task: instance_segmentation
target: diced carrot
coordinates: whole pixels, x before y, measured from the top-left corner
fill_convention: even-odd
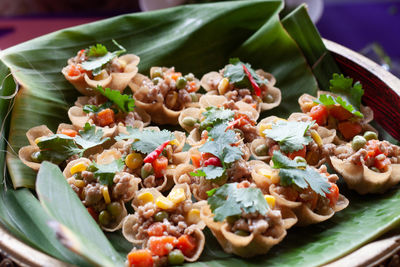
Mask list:
[[[175,80],[175,81],[180,77],[183,75],[179,72],[175,72],[170,74],[171,79]]]
[[[353,116],[351,112],[348,111],[341,106],[336,105],[332,105],[334,106],[329,107],[328,112],[329,110],[329,114],[335,118],[340,121],[348,120],[349,119]]]
[[[177,239],[173,236],[163,236],[157,237],[153,236],[152,238],[151,236],[148,242],[148,246],[150,250],[153,255],[162,256],[163,256],[167,255],[170,251],[172,251],[177,243]]]
[[[147,231],[148,235],[151,236],[162,236],[164,232],[165,230],[166,232],[166,225],[160,222],[156,222],[151,225],[150,226]]]
[[[164,156],[160,156],[152,162],[152,164],[154,171],[155,177],[158,178],[162,177],[164,175],[164,171],[167,169],[168,163],[168,159]]]
[[[315,120],[318,125],[322,126],[326,124],[328,116],[328,112],[327,108],[323,105],[319,105],[312,107],[308,115],[314,120]]]
[[[191,161],[192,161],[192,165],[196,168],[199,168],[201,165],[202,158],[202,154],[200,152],[198,153],[194,153],[190,155]]]
[[[61,132],[61,134],[68,135],[66,136],[74,137],[76,136],[78,132],[76,130],[70,129],[63,129]]]
[[[98,220],[98,214],[92,207],[88,207],[87,210],[89,213],[97,223]]]
[[[375,159],[374,164],[374,166],[380,170],[381,171],[386,171],[388,166],[391,164],[390,160],[388,158],[384,158],[386,159],[380,160]]]
[[[185,256],[189,256],[193,255],[197,245],[196,240],[195,238],[189,235],[183,235],[178,238],[178,242],[176,246],[178,249],[182,251],[182,252]]]
[[[303,149],[297,151],[291,152],[290,152],[286,155],[291,159],[293,160],[296,156],[299,156],[305,158],[306,156],[306,146],[304,146]]]
[[[335,206],[338,200],[339,196],[339,189],[337,185],[333,183],[331,183],[330,193],[327,193],[326,196],[330,201],[330,206],[333,207]]]
[[[78,76],[82,74],[82,72],[81,68],[77,65],[73,64],[68,67],[68,73],[67,71],[68,76],[69,76],[73,77]]]
[[[141,250],[137,250],[130,252],[127,256],[127,257],[129,264],[130,267],[152,267],[154,263],[153,260],[151,252],[147,249],[139,249]]]
[[[192,81],[188,83],[189,87],[190,88],[186,91],[191,92],[195,92],[197,89],[197,83],[194,81]]]
[[[243,181],[237,184],[237,188],[247,188],[251,185],[250,184],[249,182],[245,180],[246,181]]]
[[[97,113],[96,118],[98,124],[102,127],[107,126],[115,122],[115,117],[114,112],[112,109],[108,108]]]
[[[338,129],[341,133],[345,139],[349,140],[353,138],[356,135],[362,132],[362,127],[359,123],[347,121],[346,121],[338,124]]]

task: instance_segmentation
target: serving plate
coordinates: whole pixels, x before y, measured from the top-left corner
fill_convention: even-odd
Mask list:
[[[15,104],[9,139],[11,144],[26,142],[24,135],[25,124],[41,124],[45,111],[54,113],[49,122],[52,126],[65,119],[65,104],[72,102],[76,95],[66,82],[58,78],[60,68],[50,69],[46,64],[58,66],[66,63],[65,59],[75,51],[94,42],[110,41],[110,36],[99,36],[99,32],[103,34],[115,32],[112,37],[126,43],[142,57],[143,71],[158,63],[182,66],[188,70],[191,65],[186,62],[186,58],[196,58],[201,65],[196,71],[200,74],[222,65],[231,54],[243,56],[254,64],[272,68],[280,79],[287,101],[277,111],[283,116],[291,109],[295,109],[294,104],[297,100],[298,87],[302,85],[302,90],[312,93],[316,92],[317,84],[312,71],[318,80],[323,78],[317,73],[318,62],[328,54],[319,36],[311,35],[315,42],[310,42],[316,49],[304,49],[304,44],[301,39],[303,33],[294,34],[289,28],[283,29],[278,17],[282,5],[280,1],[241,1],[236,2],[207,5],[208,10],[199,6],[183,7],[140,15],[125,16],[81,27],[69,29],[28,42],[8,51],[3,59],[23,88]],[[282,260],[287,260],[286,264],[301,266],[320,265],[339,258],[378,237],[395,225],[400,219],[400,214],[394,205],[399,204],[400,194],[394,190],[383,196],[374,196],[370,199],[352,195],[355,204],[349,210],[339,214],[323,225],[290,231],[287,240],[263,258],[247,261],[248,265],[269,264],[268,256],[275,260],[275,265],[283,264]],[[400,81],[372,62],[356,53],[329,41],[325,40],[325,44],[332,53],[342,72],[363,83],[366,92],[364,100],[367,105],[371,105],[376,113],[376,119],[388,133],[399,139],[399,132],[394,122],[399,120],[398,110]],[[18,262],[31,266],[58,265],[62,262],[24,244],[2,229],[0,244],[3,250]],[[202,264],[221,265],[244,264],[241,260],[224,255],[217,246],[206,248]],[[10,194],[2,192],[2,200],[8,199],[8,205],[13,202],[16,208],[27,210],[31,207],[22,199],[34,200],[29,191],[8,189]],[[15,178],[28,173],[18,165],[18,160],[9,155],[8,161],[11,176]],[[306,25],[311,22],[304,17],[304,8],[297,11],[290,17],[284,19],[284,24],[303,18]],[[209,42],[199,38],[207,36],[206,31],[218,35],[218,39],[210,46],[204,46]],[[368,220],[364,227],[371,231],[357,236],[356,224],[360,224],[364,218]],[[149,42],[149,46],[134,43],[129,37],[131,32],[140,36],[144,32],[140,40]],[[271,62],[264,61],[259,57],[272,49],[280,50],[269,56]],[[307,237],[297,248],[293,241],[304,231]],[[342,230],[346,232],[340,236],[350,239],[337,240],[328,236]],[[163,42],[152,42],[146,39],[149,31]],[[275,44],[269,37],[272,32],[284,43]],[[207,49],[219,51],[211,55],[199,57],[201,53],[207,53]],[[14,220],[20,213],[9,210],[10,216]],[[42,104],[44,111],[31,109],[36,105]],[[347,245],[346,249],[335,247],[336,244]],[[303,248],[307,257],[299,258]],[[312,56],[306,51],[321,51]],[[71,41],[71,45],[63,43],[68,37]],[[163,38],[159,36],[166,32],[171,35]],[[224,31],[216,27],[223,22]],[[25,60],[39,54],[34,61]],[[233,42],[239,43],[239,46],[225,44]],[[34,225],[39,232],[41,223]],[[333,254],[328,256],[326,251],[333,250]],[[313,238],[321,243],[310,243]],[[39,208],[40,204],[33,203],[34,208]],[[386,210],[382,211],[377,204],[382,205]],[[299,53],[296,42],[304,54]],[[193,50],[186,47],[188,43],[192,45]],[[213,15],[209,10],[220,12]],[[107,26],[120,27],[113,30]],[[374,223],[375,216],[381,220]],[[165,27],[165,17],[169,24]],[[26,226],[20,224],[21,230]],[[295,83],[289,79],[297,79]],[[30,234],[28,238],[36,238]],[[151,21],[151,26],[145,27]],[[389,137],[385,132],[384,138]],[[264,19],[268,15],[271,19]],[[252,23],[245,23],[250,19]],[[47,89],[49,85],[55,86]],[[50,239],[55,237],[45,236]]]

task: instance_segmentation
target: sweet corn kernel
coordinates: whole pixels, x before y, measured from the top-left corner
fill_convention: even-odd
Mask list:
[[[229,81],[228,78],[224,78],[219,82],[218,87],[218,91],[220,95],[224,95],[225,94],[227,90],[229,85]]]
[[[310,133],[311,131],[311,136],[313,139],[318,145],[319,146],[321,147],[323,144],[323,142],[320,136],[316,130],[311,130]]]
[[[79,188],[83,188],[85,186],[85,182],[82,180],[76,180],[73,182],[75,186]]]
[[[271,171],[267,169],[260,169],[256,172],[259,174],[271,180],[271,183],[275,184],[279,183],[280,179],[276,172]]]
[[[96,80],[97,81],[106,79],[109,75],[106,70],[102,70],[99,75],[94,76],[94,80]]]
[[[150,202],[154,202],[154,197],[151,193],[147,192],[146,192],[139,194],[137,198],[142,205],[143,205]]]
[[[276,118],[272,121],[275,123],[279,122],[280,121],[288,121],[286,119],[280,118]]]
[[[172,191],[168,194],[167,199],[171,201],[175,204],[177,204],[187,199],[186,198],[185,192],[183,188],[174,188],[176,189],[170,190]]]
[[[157,207],[161,208],[162,209],[170,209],[174,207],[175,205],[172,201],[163,196],[161,196],[157,198],[155,203]]]
[[[109,191],[107,186],[103,186],[101,189],[102,194],[106,204],[112,203],[111,202]]]
[[[85,163],[81,162],[79,163],[78,163],[72,166],[70,170],[71,175],[73,175],[80,172],[85,171],[87,169],[87,165]]]
[[[192,209],[188,212],[187,217],[187,222],[190,224],[195,224],[199,222],[200,220],[200,210],[198,209]]]
[[[275,206],[276,200],[274,196],[270,195],[264,195],[264,197],[268,204],[271,209],[275,208]]]
[[[268,123],[267,124],[263,124],[259,125],[259,132],[260,136],[265,137],[264,131],[267,129],[271,129],[272,128],[272,124]]]
[[[173,145],[179,146],[180,144],[180,142],[176,139],[174,139],[170,141],[170,144]]]
[[[133,170],[141,166],[142,162],[143,162],[143,158],[141,154],[133,152],[134,153],[129,154],[125,159],[125,163],[129,168]]]

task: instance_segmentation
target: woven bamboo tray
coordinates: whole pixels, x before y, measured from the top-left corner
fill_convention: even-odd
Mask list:
[[[398,123],[400,120],[400,80],[372,61],[361,55],[347,48],[328,40],[324,40],[325,45],[332,54],[337,62],[343,73],[362,83],[365,90],[365,94],[362,101],[373,109],[376,121],[389,133],[400,141],[400,127]],[[379,240],[371,243],[344,257],[325,266],[327,267],[352,266],[400,266],[399,256],[400,246],[400,232],[398,229],[387,234]],[[0,225],[0,266],[45,266],[71,266],[34,249],[18,240],[11,235]]]

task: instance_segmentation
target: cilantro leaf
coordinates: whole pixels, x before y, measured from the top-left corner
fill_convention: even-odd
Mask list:
[[[122,159],[118,159],[108,164],[102,165],[100,165],[94,162],[93,163],[97,170],[94,173],[95,178],[97,178],[101,184],[105,185],[109,185],[109,186],[113,184],[113,179],[116,173],[122,171],[124,166],[124,162]]]
[[[43,158],[43,160],[47,160],[56,164],[60,164],[61,163],[68,158],[76,154],[79,154],[83,152],[83,149],[81,149],[75,144],[74,138],[61,134],[57,134],[50,136],[41,138],[37,144],[40,149],[40,153]]]
[[[212,107],[207,107],[205,112],[201,113],[205,118],[200,124],[200,129],[201,131],[208,128],[208,127],[212,127],[217,124],[224,122],[233,120],[234,116],[234,111],[228,109],[211,106]]]
[[[213,140],[207,142],[201,147],[198,150],[205,153],[210,153],[219,158],[223,166],[225,166],[225,163],[231,163],[241,158],[243,152],[237,147],[231,145],[237,142],[236,133],[232,130],[226,130],[227,124],[223,123],[214,127],[208,134]]]
[[[291,160],[280,152],[275,150],[273,155],[272,160],[274,164],[273,168],[280,169],[279,173],[280,179],[280,184],[283,186],[289,186],[293,184],[303,189],[307,188],[308,186],[315,192],[323,197],[326,197],[326,193],[330,192],[330,188],[331,186],[326,177],[322,175],[316,170],[308,166],[304,163]]]
[[[76,143],[80,146],[85,150],[89,149],[98,145],[102,145],[107,141],[111,139],[107,137],[103,139],[103,131],[99,128],[96,132],[96,126],[94,125],[91,126],[89,123],[86,123],[83,130],[80,130],[78,135],[74,138]]]
[[[268,137],[278,142],[280,146],[280,149],[286,153],[291,152],[297,151],[303,149],[304,145],[308,145],[312,140],[310,136],[305,135],[307,131],[313,124],[313,122],[308,122],[286,121],[280,121],[273,124],[271,129],[266,129],[263,133]]]
[[[131,145],[133,150],[141,152],[145,154],[149,154],[166,141],[176,139],[173,133],[167,130],[157,131],[144,129],[144,130],[135,129],[131,127],[127,127],[128,134],[121,134],[114,138],[118,141],[121,140],[132,139],[136,141]]]
[[[250,73],[253,78],[258,85],[267,84],[268,80],[267,79],[263,79],[256,73],[254,69],[252,69],[250,64],[241,62],[238,58],[234,58],[230,59],[230,65],[227,65],[224,71],[224,77],[228,78],[230,82],[234,83],[237,88],[246,88],[251,89],[252,87],[251,83],[245,72],[243,68],[243,65],[245,65],[247,69]]]
[[[92,50],[93,45],[89,50],[89,57],[87,61],[82,62],[82,66],[85,70],[92,71],[93,75],[98,75],[101,71],[102,67],[109,62],[114,58],[119,56],[121,54],[126,52],[126,49],[120,45],[114,40],[112,40],[115,45],[119,48],[119,50],[112,52],[108,52],[108,51],[103,55],[105,49],[107,50],[104,46],[97,44],[95,48],[93,49]]]
[[[99,106],[93,105],[84,105],[83,110],[86,113],[91,113],[89,112],[96,113],[97,113],[101,111],[102,110],[109,108],[114,104],[110,100]]]
[[[202,176],[206,178],[208,180],[212,180],[220,178],[224,175],[226,170],[224,168],[217,166],[210,165],[198,170],[195,172],[191,172],[190,175],[195,176]]]
[[[226,184],[217,189],[208,191],[209,196],[208,201],[210,208],[214,215],[214,221],[222,221],[226,218],[230,216],[234,216],[241,215],[243,212],[248,214],[257,212],[262,215],[264,215],[268,212],[269,208],[268,204],[265,199],[262,192],[259,188],[237,188],[237,183],[229,183],[231,184]]]
[[[132,97],[131,95],[122,94],[117,90],[112,90],[108,88],[103,89],[103,87],[99,85],[98,85],[96,89],[99,92],[104,96],[114,103],[122,112],[127,113],[133,111],[135,106],[135,101]]]
[[[364,91],[361,84],[357,81],[353,86],[353,79],[344,77],[344,75],[335,73],[330,81],[330,90],[338,96],[335,98],[331,96],[321,95],[315,102],[326,106],[338,104],[356,116],[362,118],[363,114],[359,111],[361,106],[361,101]]]
[[[107,54],[108,52],[107,48],[103,45],[101,44],[97,44],[94,46],[90,46],[88,50],[88,57],[101,57]]]

